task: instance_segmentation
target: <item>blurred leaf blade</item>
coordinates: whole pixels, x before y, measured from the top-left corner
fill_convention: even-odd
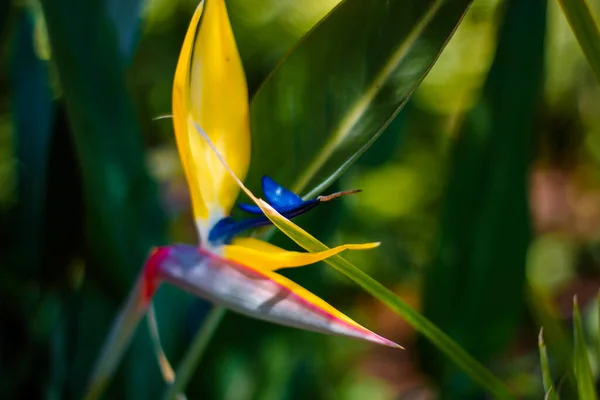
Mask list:
[[[574,356],[573,365],[577,386],[579,398],[583,400],[593,400],[597,399],[597,395],[588,357],[588,353],[578,303],[575,295],[573,305],[573,318],[574,340]]]
[[[19,273],[28,274],[39,271],[42,256],[44,216],[48,167],[54,112],[53,96],[49,80],[49,72],[46,63],[37,56],[34,45],[35,29],[35,17],[26,7],[19,10],[16,31],[13,38],[12,71],[11,81],[12,85],[12,111],[16,136],[16,154],[19,164],[18,200],[15,218],[16,233],[14,246],[20,265]]]
[[[146,169],[139,127],[135,118],[135,113],[125,86],[122,64],[115,33],[100,1],[96,0],[74,8],[67,0],[43,2],[51,42],[70,117],[76,149],[82,172],[88,212],[89,245],[104,247],[94,249],[94,255],[103,261],[103,266],[113,279],[132,282],[136,271],[142,264],[150,245],[164,242],[164,217],[158,201],[156,187]],[[93,25],[78,21],[72,15],[96,15],[91,20]],[[120,283],[122,294],[126,293],[129,285]]]
[[[79,294],[80,306],[73,309],[73,314],[76,339],[69,350],[73,355],[70,380],[72,395],[78,397],[88,380],[91,367],[97,357],[111,320],[116,314],[116,306],[124,297],[141,267],[150,247],[165,242],[165,219],[158,200],[156,187],[146,168],[140,130],[125,82],[124,68],[134,49],[134,42],[120,39],[120,34],[129,34],[129,30],[117,29],[105,1],[95,0],[80,2],[65,0],[42,1],[55,64],[63,91],[82,179],[85,202],[86,262],[86,276]],[[139,331],[122,369],[127,377],[120,379],[111,396],[126,393],[128,398],[147,398],[159,389],[161,382],[160,375],[147,332]],[[136,15],[119,15],[126,21],[137,21]],[[122,43],[129,43],[129,54],[124,54],[126,47]],[[128,7],[132,14],[140,11],[134,7]]]
[[[599,84],[600,84],[600,31],[589,6],[585,0],[558,0],[572,30],[575,35],[584,54]]]
[[[255,188],[263,171],[276,171],[273,178],[297,192],[308,191],[313,195],[325,189],[336,179],[370,146],[405,103],[413,91],[427,73],[470,5],[470,0],[387,1],[345,0],[311,30],[264,82],[251,103],[253,161],[247,182]]]
[[[467,116],[454,144],[449,181],[446,192],[439,246],[434,264],[426,270],[424,288],[424,314],[463,346],[479,361],[487,363],[507,347],[515,334],[523,311],[526,255],[531,236],[527,194],[527,181],[531,157],[530,146],[536,112],[541,99],[546,21],[546,1],[523,2],[519,0],[507,0],[500,28],[495,58],[486,80],[481,100]],[[444,383],[441,391],[451,391],[458,399],[477,397],[477,391],[461,373],[438,357],[436,350],[425,344],[423,358],[428,370]]]
[[[572,372],[572,343],[569,333],[561,323],[556,313],[549,300],[545,298],[540,292],[530,285],[526,286],[526,295],[530,309],[534,315],[538,324],[543,327],[543,337],[545,352],[549,350],[552,355],[554,372],[556,376],[567,376],[570,381],[573,377]]]
[[[144,0],[106,0],[106,5],[108,16],[112,22],[116,36],[121,57],[125,65],[129,64],[133,55],[139,35],[140,21]]]
[[[549,364],[548,356],[546,346],[544,342],[543,333],[543,329],[541,329],[539,335],[538,342],[538,346],[540,357],[540,362],[542,374],[542,379],[543,385],[547,400],[557,400],[558,397],[554,388],[552,376]]]

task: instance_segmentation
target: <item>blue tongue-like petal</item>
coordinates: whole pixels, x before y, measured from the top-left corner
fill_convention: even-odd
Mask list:
[[[281,208],[290,208],[301,205],[303,201],[301,197],[291,191],[276,183],[274,180],[267,176],[263,176],[262,183],[263,192],[267,202],[276,209]]]
[[[262,186],[265,199],[274,209],[287,218],[291,219],[304,213],[315,207],[319,204],[356,191],[341,192],[326,196],[320,196],[315,199],[305,201],[298,195],[278,184],[272,179],[267,176],[263,176],[262,181]],[[271,224],[270,220],[265,216],[260,208],[255,205],[245,204],[239,204],[240,209],[246,212],[258,216],[236,221],[231,217],[226,217],[221,220],[213,227],[209,233],[209,241],[214,244],[223,244],[228,243],[236,236],[240,233],[245,230]]]
[[[262,181],[262,187],[265,199],[268,203],[280,213],[285,213],[290,212],[296,209],[302,208],[315,201],[303,201],[301,197],[280,185],[268,176],[263,176]],[[262,213],[259,207],[253,204],[239,204],[239,208],[248,213],[261,215]]]

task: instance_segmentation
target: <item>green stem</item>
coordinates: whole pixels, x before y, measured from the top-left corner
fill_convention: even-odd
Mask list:
[[[226,312],[225,308],[220,306],[214,305],[203,324],[194,338],[190,349],[186,354],[184,359],[176,371],[175,380],[167,389],[164,396],[164,400],[169,400],[176,399],[179,393],[182,393],[185,389],[187,384],[196,368],[217,328]]]
[[[600,32],[595,22],[589,7],[585,0],[558,0],[563,12],[567,19],[571,28],[577,39],[597,80],[600,84]]]
[[[130,342],[141,318],[143,317],[150,303],[149,301],[144,301],[142,292],[143,284],[141,277],[134,287],[120,313],[114,322],[109,335],[108,335],[97,363],[94,369],[86,395],[84,400],[93,400],[97,399],[101,396]]]

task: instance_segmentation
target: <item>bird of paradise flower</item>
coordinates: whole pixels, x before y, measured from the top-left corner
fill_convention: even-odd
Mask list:
[[[261,181],[266,201],[256,198],[242,183],[250,163],[250,134],[248,94],[244,72],[228,17],[224,0],[209,0],[200,3],[193,16],[183,43],[174,79],[172,103],[173,121],[177,146],[190,191],[191,201],[200,240],[198,246],[178,244],[153,249],[127,303],[114,325],[94,372],[88,398],[95,398],[104,388],[141,317],[147,312],[154,294],[162,282],[167,282],[214,303],[248,316],[292,327],[334,335],[346,336],[392,347],[402,347],[370,331],[296,283],[277,273],[278,269],[303,266],[323,260],[345,250],[364,250],[376,247],[378,243],[348,244],[314,253],[288,251],[256,238],[237,236],[242,232],[271,223],[272,213],[290,219],[307,212],[322,203],[356,191],[342,192],[305,200],[265,176]],[[236,221],[230,214],[241,188],[256,204],[240,204],[239,208],[252,216]]]

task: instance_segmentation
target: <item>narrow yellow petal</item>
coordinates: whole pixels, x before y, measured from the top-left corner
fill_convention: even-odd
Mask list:
[[[250,141],[249,110],[247,86],[243,68],[229,20],[224,0],[206,0],[203,11],[201,3],[194,14],[184,41],[176,72],[173,90],[173,116],[178,146],[190,188],[195,216],[203,234],[218,220],[229,213],[239,192],[239,188],[207,144],[198,134],[195,125],[199,125],[205,131],[237,176],[245,178],[250,160]]]
[[[254,268],[274,271],[281,268],[298,267],[318,262],[346,250],[360,250],[371,249],[378,246],[380,243],[352,244],[342,245],[328,250],[314,253],[308,253],[291,251],[287,251],[281,248],[266,242],[253,238],[236,238],[231,245],[224,246],[223,253],[224,257]]]

